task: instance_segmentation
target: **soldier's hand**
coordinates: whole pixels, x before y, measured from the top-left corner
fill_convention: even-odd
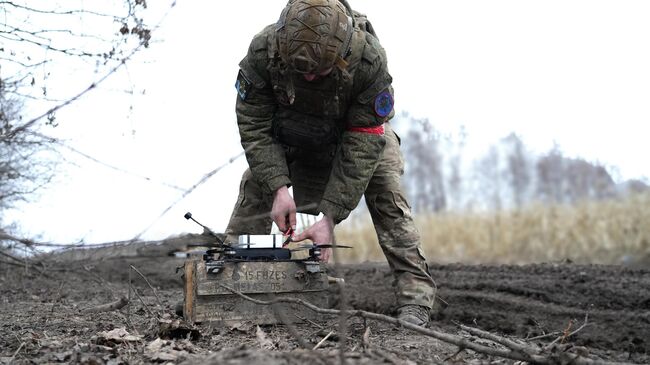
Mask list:
[[[289,192],[287,187],[283,186],[274,192],[274,198],[271,213],[271,217],[278,227],[281,232],[286,232],[290,229],[295,231],[296,225],[296,207],[295,202]]]
[[[309,239],[317,245],[322,244],[331,244],[333,240],[333,233],[335,224],[331,218],[325,216],[325,217],[311,226],[301,233],[294,235],[293,242]],[[321,261],[328,262],[331,254],[331,249],[327,248],[321,250]]]

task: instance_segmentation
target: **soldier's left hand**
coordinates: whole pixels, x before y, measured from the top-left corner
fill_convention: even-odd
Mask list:
[[[334,223],[332,219],[325,216],[325,217],[302,232],[294,235],[293,240],[295,242],[309,239],[317,245],[324,244],[331,244],[333,240]],[[327,263],[331,254],[331,249],[327,248],[321,250],[321,260]]]

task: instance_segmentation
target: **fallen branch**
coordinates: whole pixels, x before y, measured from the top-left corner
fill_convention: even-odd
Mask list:
[[[132,288],[133,292],[140,301],[146,310],[152,317],[156,317],[154,313],[150,310],[149,306],[145,303],[143,299],[137,291],[136,288]]]
[[[312,350],[315,350],[319,348],[334,332],[335,331],[330,331],[327,335],[312,348]]]
[[[112,302],[101,305],[94,307],[83,309],[81,311],[82,314],[98,313],[103,312],[107,312],[121,309],[122,308],[127,305],[129,301],[125,297],[121,297],[116,301]]]
[[[304,318],[294,313],[294,316],[304,322],[309,322],[311,325],[320,329],[321,329],[325,328],[321,325],[307,318]]]
[[[556,336],[561,334],[563,333],[559,331],[555,331],[557,332],[554,332],[537,336],[528,338],[526,338],[526,341],[531,341],[538,340],[550,337]]]
[[[361,318],[377,320],[399,326],[453,345],[487,355],[514,360],[529,362],[533,364],[548,365],[553,365],[561,363],[570,363],[574,365],[620,365],[628,363],[621,363],[590,359],[576,354],[566,353],[554,354],[547,356],[531,353],[523,353],[518,349],[502,349],[489,347],[472,342],[464,337],[443,332],[415,325],[395,318],[380,314],[361,310],[348,310],[342,311],[334,309],[328,309],[319,307],[313,304],[297,298],[289,297],[278,298],[268,301],[257,300],[248,296],[225,285],[221,284],[219,286],[246,300],[259,305],[269,306],[278,303],[291,303],[301,305],[317,313],[337,316],[344,315],[348,317],[356,316]],[[532,352],[536,350],[531,347],[530,350]]]
[[[531,350],[538,353],[537,349],[536,349],[524,344],[518,343],[506,338],[483,330],[463,325],[459,325],[460,328],[475,336],[483,338],[494,342],[502,345],[512,350],[517,351],[523,354],[531,354]]]
[[[371,346],[370,341],[370,332],[371,332],[369,324],[368,326],[366,322],[364,319],[364,324],[366,328],[365,327],[364,333],[362,337],[362,346],[364,350],[369,348]]]
[[[153,293],[157,300],[158,304],[162,310],[164,307],[161,300],[153,286],[151,285],[149,281],[135,266],[131,265],[130,266],[131,270],[132,269],[144,279],[148,286],[152,289]]]
[[[568,333],[568,332],[571,327],[573,323],[573,321],[571,321],[565,330],[561,332],[562,335],[558,337],[553,341],[547,345],[547,346],[543,349],[548,350],[559,341],[563,343],[565,339],[570,337],[579,332],[583,329],[588,325],[588,314],[589,313],[585,314],[585,318],[583,324],[578,328],[572,332]]]
[[[11,364],[15,358],[16,356],[25,345],[25,342],[22,342],[19,347],[14,353],[12,357],[9,359],[8,364]]]
[[[309,349],[311,347],[300,335],[293,324],[287,319],[284,310],[281,306],[275,305],[270,306],[273,310],[275,315],[279,320],[282,323],[286,326],[290,333],[296,340],[299,344],[301,348],[305,349]]]

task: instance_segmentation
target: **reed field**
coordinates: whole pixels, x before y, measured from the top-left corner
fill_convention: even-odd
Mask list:
[[[487,213],[454,213],[450,212],[416,216],[416,223],[421,234],[423,248],[429,261],[441,263],[485,263],[516,264],[570,260],[579,263],[622,264],[650,266],[650,192],[611,200],[587,201],[572,205],[532,205],[517,211],[513,210]],[[340,261],[345,262],[384,261],[369,215],[365,213],[341,224],[336,231],[337,242],[354,246],[353,250],[340,250]]]

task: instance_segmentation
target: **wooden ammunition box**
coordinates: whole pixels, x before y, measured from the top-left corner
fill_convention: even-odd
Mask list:
[[[228,288],[258,300],[266,301],[282,297],[294,297],[321,306],[327,307],[328,297],[328,278],[324,268],[319,262],[281,261],[219,262],[217,266],[202,260],[189,260],[185,262],[184,279],[184,319],[192,323],[211,322],[220,322],[227,325],[243,322],[251,322],[257,324],[270,324],[300,321],[305,318],[312,319],[316,316],[314,312],[298,304],[281,303],[273,306],[256,304],[232,292]]]

